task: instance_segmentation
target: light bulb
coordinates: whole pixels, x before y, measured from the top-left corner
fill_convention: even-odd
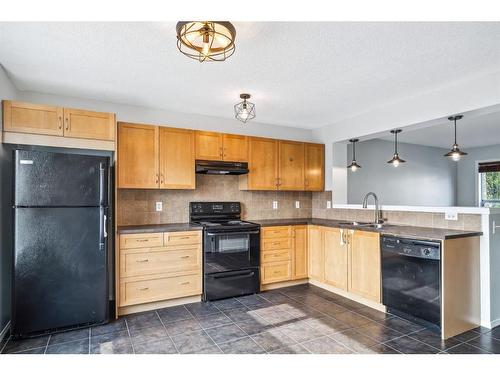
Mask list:
[[[459,152],[453,152],[451,156],[452,156],[452,160],[455,161],[459,161],[461,157],[461,156]]]
[[[399,165],[399,160],[395,159],[392,163],[395,168],[397,168]]]
[[[207,56],[209,52],[209,44],[208,42],[204,42],[203,45],[202,50],[202,54],[205,56]]]
[[[352,171],[355,172],[357,171],[357,166],[356,165],[352,165],[351,168]]]

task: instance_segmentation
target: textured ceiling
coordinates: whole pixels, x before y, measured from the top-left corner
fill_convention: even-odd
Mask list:
[[[256,105],[258,122],[306,128],[316,128],[450,84],[457,80],[497,71],[500,66],[500,23],[317,23],[305,22],[235,23],[237,34],[235,54],[224,63],[199,63],[180,54],[176,49],[175,23],[0,23],[0,60],[18,89],[101,100],[181,112],[203,114],[230,118],[240,92],[250,92]]]

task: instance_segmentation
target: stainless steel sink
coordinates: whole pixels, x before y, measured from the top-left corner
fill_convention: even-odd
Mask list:
[[[366,222],[348,221],[344,221],[346,222],[342,222],[338,223],[341,225],[352,226],[363,226],[371,224],[367,222]]]
[[[383,223],[368,223],[366,224],[360,224],[360,226],[365,227],[377,229],[381,229],[385,226],[384,225]]]

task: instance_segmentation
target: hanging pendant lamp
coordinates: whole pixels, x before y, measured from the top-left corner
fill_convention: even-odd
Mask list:
[[[462,158],[460,157],[467,155],[467,153],[460,150],[457,143],[457,123],[456,125],[457,120],[463,119],[463,115],[458,115],[454,116],[448,117],[448,120],[453,121],[454,121],[454,143],[451,150],[443,156],[448,157],[449,157],[454,161],[458,161]]]
[[[234,107],[235,118],[245,123],[252,119],[256,117],[255,108],[255,104],[247,101],[252,95],[243,93],[239,97],[244,100],[238,103]]]
[[[390,159],[387,163],[391,164],[395,167],[398,167],[401,163],[405,163],[406,161],[400,158],[398,152],[397,146],[398,142],[398,134],[402,132],[402,129],[396,129],[394,130],[390,130],[391,134],[394,134],[395,138],[395,149],[394,154],[391,160]]]
[[[362,167],[357,163],[355,155],[355,144],[360,140],[358,139],[351,139],[348,141],[352,143],[352,146],[353,150],[352,155],[353,155],[351,163],[346,167],[349,169],[353,172],[358,171],[356,170]]]

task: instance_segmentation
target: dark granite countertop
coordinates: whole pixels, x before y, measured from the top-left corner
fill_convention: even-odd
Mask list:
[[[145,233],[164,232],[184,231],[197,230],[202,230],[202,227],[198,225],[189,223],[172,223],[170,224],[163,224],[141,225],[132,225],[118,226],[117,230],[119,234]]]
[[[352,229],[375,232],[386,235],[418,239],[439,240],[444,240],[448,239],[482,235],[482,232],[476,231],[452,230],[454,229],[435,228],[411,226],[386,224],[380,229],[360,226],[346,225],[344,220],[315,219],[307,218],[299,219],[294,218],[290,219],[250,220],[264,227],[269,226],[292,225],[304,225],[309,224],[330,227]]]

